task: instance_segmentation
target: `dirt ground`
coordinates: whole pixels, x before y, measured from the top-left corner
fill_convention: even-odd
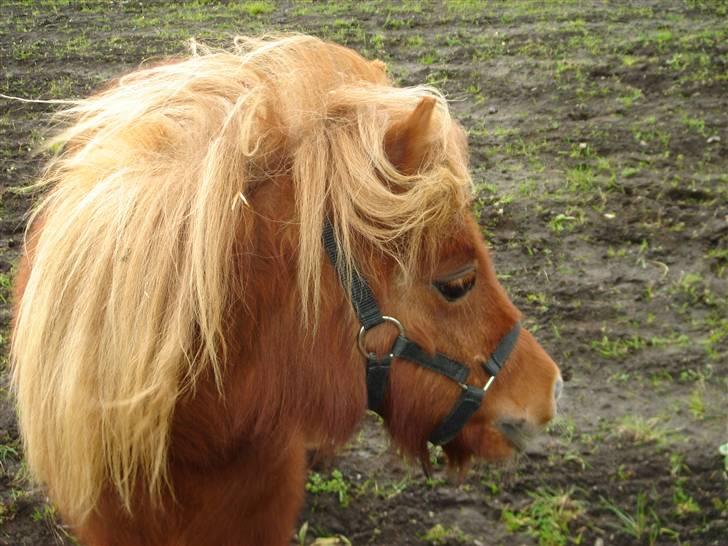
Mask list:
[[[532,331],[562,367],[566,385],[558,422],[517,461],[506,466],[473,468],[460,485],[449,479],[436,452],[438,472],[430,479],[396,459],[377,420],[370,416],[347,448],[309,478],[307,503],[291,544],[455,545],[671,544],[716,545],[728,542],[728,458],[718,451],[728,440],[728,65],[728,4],[723,0],[440,2],[130,2],[5,1],[0,4],[0,93],[24,98],[61,99],[84,96],[107,80],[146,61],[184,53],[188,37],[214,44],[229,44],[233,35],[285,29],[308,32],[352,46],[368,57],[383,59],[401,85],[429,82],[445,91],[457,118],[469,131],[477,195],[476,210],[494,253],[496,269]],[[57,106],[0,99],[0,336],[2,387],[0,406],[0,544],[74,544],[41,493],[27,482],[6,374],[10,284],[21,248],[25,214],[32,202],[25,188],[37,174],[44,157],[33,153],[48,133],[48,116]]]

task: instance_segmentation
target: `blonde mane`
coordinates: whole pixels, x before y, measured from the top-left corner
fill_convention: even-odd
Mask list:
[[[255,188],[277,175],[290,178],[298,230],[298,284],[305,321],[317,317],[323,259],[321,231],[325,215],[331,216],[349,268],[356,255],[355,241],[363,241],[390,254],[406,272],[413,271],[432,231],[444,228],[471,198],[466,153],[455,132],[444,98],[428,87],[396,88],[390,84],[379,61],[369,62],[348,50],[308,36],[237,38],[233,52],[196,47],[191,58],[137,71],[60,114],[69,127],[54,140],[63,148],[39,182],[47,194],[32,216],[41,229],[33,231],[32,268],[18,311],[12,350],[14,388],[30,471],[40,482],[51,483],[53,498],[81,520],[93,510],[105,485],[113,487],[129,509],[134,488],[142,483],[154,499],[168,486],[167,464],[173,412],[178,399],[204,371],[212,371],[221,389],[225,351],[225,312],[232,306],[233,249]],[[437,99],[427,166],[414,175],[401,175],[387,159],[383,145],[387,126],[410,113],[424,95]]]

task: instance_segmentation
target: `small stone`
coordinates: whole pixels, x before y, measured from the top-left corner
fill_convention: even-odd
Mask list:
[[[645,147],[647,146],[647,142],[644,140],[640,140],[639,144],[641,145],[639,146]]]
[[[595,540],[594,546],[604,546],[604,540],[600,537]]]
[[[717,135],[713,135],[707,139],[707,144],[711,144],[720,142],[721,138]]]
[[[606,219],[610,219],[610,220],[615,218],[617,216],[613,213],[605,213],[604,216]]]
[[[488,110],[489,115],[490,114],[494,114],[497,113],[498,109],[494,106],[490,106]]]
[[[579,145],[579,149],[582,150],[586,149],[588,145],[587,144],[586,142],[581,142]]]

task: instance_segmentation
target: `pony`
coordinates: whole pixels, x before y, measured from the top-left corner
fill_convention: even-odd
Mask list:
[[[526,436],[553,418],[561,380],[557,366],[526,329],[518,336],[504,370],[494,382],[482,365],[520,316],[496,278],[489,254],[469,207],[473,197],[465,132],[451,117],[444,96],[428,86],[394,87],[382,62],[366,60],[352,50],[302,34],[237,39],[230,50],[194,46],[191,56],[136,70],[58,114],[66,126],[53,141],[56,152],[39,181],[43,196],[31,215],[15,290],[11,378],[28,467],[80,541],[90,546],[287,545],[303,499],[309,449],[331,452],[351,438],[367,410],[366,372],[355,339],[359,324],[352,305],[353,285],[363,280],[390,321],[363,332],[360,341],[365,354],[387,354],[401,326],[426,359],[440,353],[458,361],[468,379],[456,383],[393,353],[380,410],[395,445],[407,458],[428,460],[428,439],[451,410],[462,389],[489,393],[443,445],[450,466],[463,471],[474,457],[494,461],[512,457]],[[338,257],[328,260],[322,232],[329,221]]]

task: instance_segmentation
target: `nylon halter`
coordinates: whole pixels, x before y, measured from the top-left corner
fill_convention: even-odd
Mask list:
[[[486,363],[481,365],[490,376],[482,389],[467,383],[471,368],[440,353],[431,356],[417,343],[407,338],[404,326],[395,318],[382,314],[373,293],[366,280],[353,270],[351,278],[351,301],[361,324],[357,340],[359,350],[366,359],[366,376],[368,408],[382,416],[390,368],[395,358],[408,360],[443,376],[456,383],[461,389],[461,393],[450,412],[431,433],[429,440],[432,444],[441,445],[448,443],[457,435],[472,415],[481,405],[487,391],[506,362],[516,343],[520,332],[520,323],[516,322],[509,332],[504,335]],[[367,331],[385,322],[390,322],[398,328],[399,334],[387,355],[381,358],[365,349],[364,343]],[[331,222],[326,218],[323,231],[323,241],[326,252],[343,284],[344,274],[340,260],[340,252]]]

